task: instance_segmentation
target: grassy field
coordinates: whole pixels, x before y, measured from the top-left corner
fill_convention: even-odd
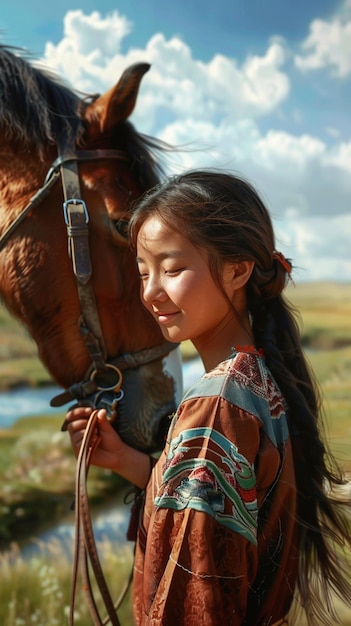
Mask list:
[[[287,289],[287,297],[297,308],[301,317],[301,330],[304,344],[317,349],[325,349],[341,347],[351,344],[351,283],[327,283],[312,283],[300,284],[295,287],[290,285]]]
[[[286,294],[289,300],[299,311],[301,332],[304,344],[310,348],[321,350],[334,350],[344,347],[351,347],[351,283],[332,283],[323,282],[300,284],[293,286],[288,286]],[[51,380],[38,358],[36,346],[23,327],[0,306],[0,390],[23,383],[32,386],[47,384]],[[183,359],[191,358],[194,354],[194,350],[190,342],[185,342],[182,346]],[[325,368],[329,371],[329,366],[327,362]],[[337,361],[338,354],[334,357]]]
[[[43,553],[30,560],[24,560],[17,546],[13,545],[7,553],[0,554],[0,625],[5,626],[64,626],[69,624],[70,598],[72,571],[71,557],[63,551],[60,543],[53,541]],[[133,560],[132,545],[128,546],[114,545],[108,542],[102,542],[97,545],[103,570],[113,601],[118,598],[130,574]],[[91,626],[92,622],[82,585],[79,580],[74,615],[74,626]],[[120,623],[124,626],[133,626],[130,597],[129,591],[118,612]],[[96,600],[102,619],[106,616],[98,593],[93,585]]]
[[[33,532],[50,514],[59,517],[73,493],[75,461],[66,435],[59,432],[61,417],[48,419],[44,417],[20,419],[12,428],[0,431],[0,538],[8,545],[8,549],[0,554],[0,623],[6,626],[26,626],[34,623],[49,626],[61,626],[67,622],[71,568],[70,560],[61,555],[57,546],[53,545],[50,555],[27,562],[23,560],[21,553],[13,539],[28,528],[28,520],[34,520]],[[300,311],[300,326],[306,351],[322,391],[328,438],[331,448],[347,472],[351,474],[351,284],[317,283],[289,287],[287,293],[289,299]],[[39,361],[35,345],[22,328],[5,311],[0,309],[0,390],[23,384],[38,386],[50,383],[50,378]],[[101,546],[105,553],[104,572],[116,588],[116,597],[131,565],[131,554],[126,555],[118,546]],[[106,498],[116,487],[110,474],[94,469],[90,477],[92,497]],[[77,626],[88,626],[90,622],[84,601],[80,601],[76,622]],[[123,626],[132,625],[130,602],[126,601],[121,616]],[[351,608],[340,608],[342,626],[351,626]],[[183,358],[188,359],[195,355],[191,343],[185,342],[182,346]],[[302,619],[296,626],[305,626]]]
[[[35,386],[50,383],[50,377],[39,360],[36,346],[24,327],[16,320],[10,316],[8,312],[0,305],[0,391],[8,389],[12,387],[22,385]]]
[[[324,400],[324,408],[327,418],[328,437],[332,448],[347,470],[351,471],[351,284],[323,283],[311,283],[288,287],[287,294],[288,298],[298,309],[300,316],[300,327],[312,367],[321,386]],[[44,459],[39,465],[42,471],[58,466],[63,454],[66,458],[69,452],[65,447],[66,438],[60,439],[59,426],[55,426],[53,421],[41,417],[41,424],[38,428],[34,417],[17,422],[12,429],[0,431],[0,504],[4,494],[1,488],[3,482],[8,483],[9,476],[27,475],[29,460],[21,461],[18,457],[16,450],[32,450],[36,468],[40,454]],[[21,384],[36,386],[44,385],[50,383],[50,378],[38,358],[35,344],[23,328],[5,310],[0,308],[0,388],[6,389]],[[74,459],[66,460],[69,470],[56,475],[56,483],[62,485],[57,488],[65,493],[67,486],[67,475],[71,474]],[[184,360],[194,356],[194,350],[190,342],[184,342],[182,350]],[[32,489],[32,482],[27,479],[28,490]],[[22,485],[21,489],[17,488],[17,492],[27,491]],[[30,440],[34,432],[35,446]],[[43,423],[51,425],[44,428]],[[40,482],[44,482],[45,475]]]

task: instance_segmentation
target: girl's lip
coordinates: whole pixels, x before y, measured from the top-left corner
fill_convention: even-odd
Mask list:
[[[178,312],[163,313],[159,312],[155,312],[154,314],[156,315],[157,319],[160,324],[164,324],[168,322],[174,318],[178,313]]]

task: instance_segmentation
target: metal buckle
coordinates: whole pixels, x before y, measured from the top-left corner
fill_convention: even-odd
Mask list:
[[[111,385],[105,386],[98,381],[97,376],[102,373],[95,370],[90,374],[90,380],[94,381],[99,391],[95,395],[94,404],[96,408],[104,408],[107,412],[107,418],[111,423],[117,418],[117,407],[118,403],[124,396],[124,392],[121,388],[123,378],[122,373],[118,367],[107,363],[106,368],[111,370],[117,374],[117,381]]]
[[[123,378],[122,373],[119,368],[111,364],[106,363],[106,368],[114,371],[117,375],[117,381],[112,385],[105,386],[100,384],[98,380],[97,381],[97,376],[102,373],[97,370],[93,371],[90,376],[90,380],[95,382],[98,390],[103,391],[111,391],[120,392]]]
[[[94,408],[100,408],[105,409],[107,414],[107,418],[109,422],[113,423],[117,417],[118,411],[118,404],[124,396],[124,392],[121,388],[117,395],[113,392],[109,391],[110,392],[101,391],[96,394],[94,400]]]
[[[85,217],[85,223],[87,224],[89,221],[89,216],[87,208],[85,203],[82,199],[72,198],[71,199],[64,201],[63,204],[64,218],[66,225],[70,225],[68,205],[72,205],[74,206],[81,205],[83,208],[84,213]]]

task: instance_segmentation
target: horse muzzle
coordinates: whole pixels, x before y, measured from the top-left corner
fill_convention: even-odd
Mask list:
[[[112,361],[109,367],[118,372],[118,385],[105,386],[99,383],[98,377],[90,375],[88,380],[72,385],[69,389],[55,397],[50,402],[51,406],[60,406],[73,400],[77,400],[77,405],[84,406],[90,406],[95,409],[104,408],[107,412],[108,419],[125,443],[144,452],[150,453],[162,450],[164,445],[171,419],[181,399],[183,391],[183,381],[180,348],[172,343],[168,353],[139,363],[134,355],[125,355]]]

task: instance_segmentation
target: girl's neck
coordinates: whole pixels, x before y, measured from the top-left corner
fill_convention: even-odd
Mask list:
[[[235,322],[234,326],[230,324],[220,332],[211,338],[206,337],[206,339],[200,338],[194,339],[193,343],[201,358],[206,372],[213,369],[221,362],[229,358],[237,346],[252,346],[254,349],[254,340],[249,319],[248,319],[239,326]]]

